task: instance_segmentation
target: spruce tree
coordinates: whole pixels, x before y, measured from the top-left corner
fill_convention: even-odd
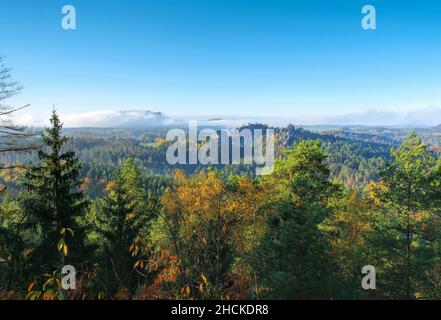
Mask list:
[[[144,189],[140,171],[136,166],[132,158],[128,158],[114,180],[110,182],[107,188],[107,195],[96,202],[92,211],[93,220],[103,245],[103,255],[102,268],[105,275],[108,291],[113,292],[121,288],[127,289],[131,295],[138,279],[138,275],[133,268],[135,261],[130,252],[130,248],[136,237],[147,237],[153,212],[147,205],[147,194]]]
[[[80,188],[79,172],[81,167],[81,163],[73,151],[62,150],[68,138],[62,135],[62,124],[56,111],[54,110],[50,119],[51,127],[46,129],[41,137],[44,147],[38,153],[38,163],[31,168],[25,176],[24,185],[28,191],[22,201],[24,214],[29,216],[28,226],[37,231],[38,238],[35,249],[31,251],[31,268],[40,273],[58,270],[63,265],[70,264],[77,268],[83,261],[85,229],[81,225],[81,221],[88,203]]]

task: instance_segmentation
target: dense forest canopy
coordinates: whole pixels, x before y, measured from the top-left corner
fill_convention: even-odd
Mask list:
[[[43,145],[37,152],[0,154],[1,161],[8,166],[22,164],[26,166],[1,171],[4,187],[0,214],[0,293],[2,298],[51,299],[150,299],[167,298],[190,299],[342,299],[440,299],[441,165],[437,144],[427,144],[414,130],[400,139],[349,132],[318,132],[294,127],[276,128],[277,158],[273,175],[254,177],[253,165],[170,166],[164,158],[169,143],[164,140],[164,129],[124,130],[124,136],[119,129],[63,130],[61,120],[54,110],[49,128],[33,141]],[[78,273],[76,290],[64,290],[60,281],[62,267],[67,264],[74,265]],[[377,275],[376,290],[364,290],[360,285],[362,267],[374,265]]]
[[[92,128],[75,129],[71,128],[62,130],[70,139],[66,143],[65,148],[76,152],[83,164],[79,176],[85,180],[85,191],[92,196],[101,195],[106,183],[112,179],[115,173],[128,156],[132,157],[145,178],[152,176],[170,176],[175,169],[181,169],[188,173],[196,173],[209,167],[201,165],[169,165],[166,160],[166,151],[169,144],[165,140],[167,128],[129,129],[106,129]],[[280,154],[281,148],[292,148],[298,141],[319,139],[328,157],[326,161],[330,167],[332,179],[338,180],[348,187],[357,189],[361,191],[370,181],[378,179],[380,170],[387,160],[391,160],[390,151],[392,147],[396,147],[409,132],[409,130],[388,130],[394,134],[355,133],[355,129],[345,128],[349,131],[328,131],[323,128],[317,132],[291,126],[285,128],[275,128],[278,139],[276,154]],[[10,166],[19,163],[31,164],[36,161],[36,153],[17,154],[13,153],[0,154],[0,162]],[[226,175],[230,173],[252,175],[254,174],[253,166],[241,165],[232,165],[224,166],[220,165],[216,168],[224,171]],[[12,190],[17,189],[17,171],[2,171],[0,179]],[[421,129],[426,141],[433,142],[427,145],[435,152],[439,152],[440,144],[435,138],[440,130],[433,128],[430,135],[426,132],[430,129]],[[241,128],[252,128],[257,125],[250,125]],[[371,132],[372,128],[364,128],[364,130]],[[362,129],[356,127],[357,133]],[[34,141],[39,141],[38,136]]]

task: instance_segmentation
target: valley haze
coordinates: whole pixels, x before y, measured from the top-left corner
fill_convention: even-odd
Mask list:
[[[268,117],[247,115],[201,115],[175,116],[156,111],[152,111],[145,109],[134,109],[116,110],[104,109],[79,113],[70,113],[62,114],[65,128],[130,128],[183,127],[187,126],[189,120],[196,120],[201,126],[231,127],[237,127],[251,123],[262,123],[272,126],[281,127],[290,124],[305,126],[374,126],[395,127],[416,128],[433,127],[441,124],[441,108],[437,106],[430,106],[425,108],[405,112],[385,111],[377,109],[369,109],[364,112],[357,112],[342,114],[327,114],[295,115],[291,117],[273,116]],[[14,121],[18,124],[33,127],[42,127],[47,125],[47,116],[39,118],[29,113],[21,112],[14,117]]]

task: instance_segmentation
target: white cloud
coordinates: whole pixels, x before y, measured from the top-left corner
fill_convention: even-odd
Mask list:
[[[400,113],[395,111],[384,111],[376,109],[369,109],[363,112],[358,112],[336,115],[322,115],[302,116],[294,117],[292,121],[293,124],[307,125],[354,125],[377,126],[390,126],[417,127],[436,126],[441,124],[441,108],[436,106],[431,106],[429,107]]]
[[[125,110],[121,111],[109,110],[98,110],[94,111],[90,111],[80,113],[62,114],[60,116],[65,128],[66,127],[112,127],[123,128],[127,127],[134,128],[139,128],[161,126],[172,124],[174,119],[165,116],[159,112],[154,112],[146,110]],[[49,124],[49,120],[50,114],[38,117],[28,113],[18,113],[14,118],[15,123],[22,125],[37,127],[46,126]]]
[[[14,123],[18,125],[30,127],[40,127],[44,125],[44,121],[43,120],[38,118],[34,115],[29,113],[19,112],[17,113],[10,117],[10,118],[13,122]],[[49,118],[49,117],[50,116],[46,117]]]
[[[402,120],[403,116],[393,111],[383,111],[375,109],[370,109],[363,112],[356,113],[358,112],[336,115],[328,115],[314,116],[307,118],[300,118],[299,121],[303,124],[319,124],[342,125],[366,125],[370,126],[387,125],[394,125],[403,124]]]
[[[122,111],[106,110],[99,110],[82,113],[67,114],[62,119],[66,127],[122,127],[141,128],[167,125],[173,122],[173,119],[166,117],[162,113],[145,110],[126,110]]]
[[[426,107],[428,108],[408,112],[404,118],[403,123],[413,126],[436,126],[441,124],[441,107],[432,106]]]
[[[258,122],[274,126],[284,126],[290,123],[297,125],[357,125],[380,126],[435,126],[441,124],[441,107],[432,106],[427,108],[401,113],[390,111],[383,111],[375,109],[370,109],[364,112],[343,114],[339,115],[314,115],[310,116],[294,115],[291,118],[287,117],[273,117],[269,118],[261,117],[243,117],[225,116],[212,118],[214,116],[182,117],[170,117],[166,116],[160,112],[154,112],[146,110],[125,110],[121,111],[109,110],[99,110],[80,113],[60,114],[65,127],[99,127],[128,128],[140,128],[185,125],[188,120],[198,120],[199,125],[210,126],[215,126],[236,127],[245,124]],[[38,117],[28,113],[18,113],[13,119],[15,123],[29,126],[40,127],[48,124],[49,114]]]

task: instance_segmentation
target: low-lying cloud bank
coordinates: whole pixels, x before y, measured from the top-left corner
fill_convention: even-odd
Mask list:
[[[112,110],[97,110],[79,113],[61,114],[62,121],[65,127],[86,127],[109,128],[132,128],[159,127],[172,125],[176,120],[166,116],[159,112],[155,112],[147,110],[122,110],[118,111]],[[47,126],[49,122],[48,120],[50,116],[48,113],[43,120],[28,113],[21,113],[16,115],[14,122],[21,125],[37,127]]]
[[[97,110],[84,113],[74,113],[65,115],[63,120],[66,127],[113,127],[124,128],[128,127],[133,128],[154,127],[172,125],[175,120],[164,115],[160,112],[155,112],[147,110],[126,110],[122,111],[104,110]]]
[[[197,120],[200,125],[209,126],[217,126],[236,127],[244,124],[257,122],[275,126],[285,126],[290,123],[297,125],[342,125],[389,126],[416,127],[427,127],[441,125],[441,107],[432,106],[422,109],[401,113],[390,111],[383,111],[375,109],[371,109],[364,112],[335,115],[296,116],[288,117],[245,117],[225,116],[169,117],[160,112],[155,112],[147,110],[123,110],[119,111],[111,110],[99,110],[80,113],[61,114],[65,127],[86,127],[109,128],[136,128],[184,126],[188,124],[188,120]],[[20,113],[13,119],[15,123],[28,126],[40,127],[48,124],[49,114],[43,119],[39,119],[28,113]]]
[[[318,124],[352,125],[379,126],[395,126],[418,127],[427,127],[441,125],[441,107],[431,106],[426,108],[402,113],[391,111],[383,111],[375,109],[370,109],[361,113],[354,113],[332,116],[312,117],[312,119],[302,119],[306,122]]]

